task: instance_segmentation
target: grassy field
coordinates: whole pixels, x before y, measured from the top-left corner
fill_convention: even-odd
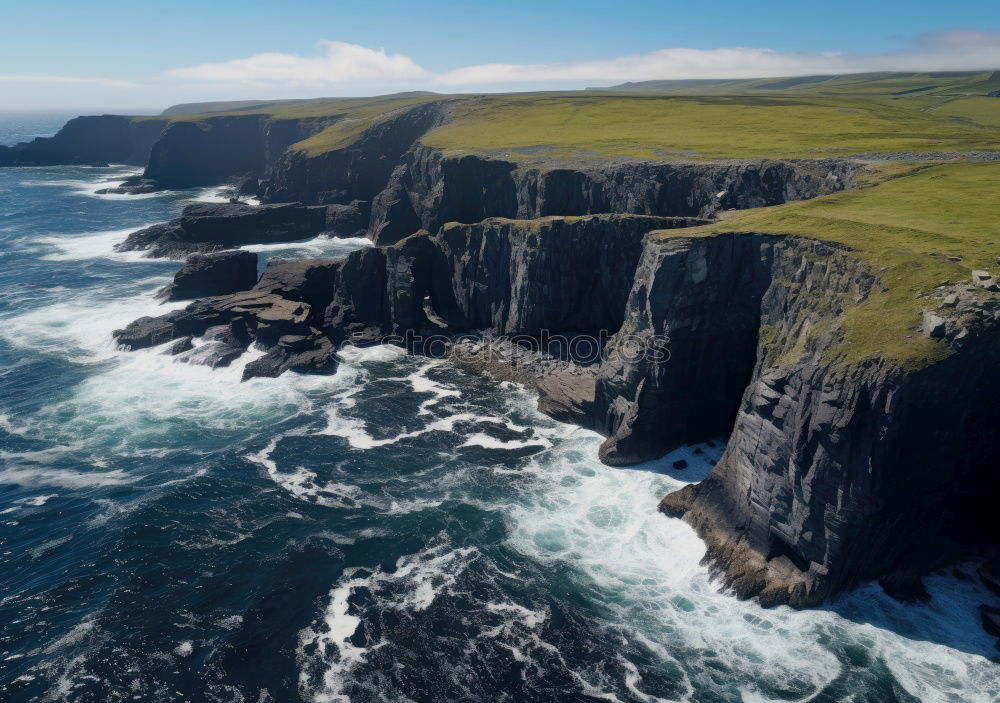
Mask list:
[[[929,294],[941,282],[968,282],[973,269],[987,269],[996,273],[1000,246],[1000,163],[951,163],[932,166],[910,166],[910,172],[868,188],[763,209],[735,212],[718,223],[693,229],[662,231],[659,237],[706,236],[723,232],[754,232],[805,236],[846,244],[868,263],[887,288],[848,310],[845,320],[846,348],[838,350],[848,362],[876,356],[894,359],[909,368],[919,368],[948,354],[945,346],[914,331],[920,326],[922,309],[936,307]]]
[[[968,97],[949,101],[933,109],[935,114],[967,120],[978,125],[1000,128],[1000,97]]]
[[[457,101],[452,120],[423,137],[425,145],[465,153],[485,153],[524,162],[618,158],[655,159],[779,158],[832,156],[863,152],[922,151],[962,151],[1000,148],[1000,98],[985,96],[1000,89],[1000,72],[948,74],[868,74],[728,81],[660,81],[622,86],[630,92],[592,91],[448,96],[425,93],[405,93],[378,97],[195,104],[173,107],[164,116],[173,121],[199,121],[220,116],[264,114],[279,119],[324,117],[337,120],[336,124],[291,148],[313,156],[351,145],[367,129],[405,109],[436,100]],[[195,114],[177,114],[187,109]]]
[[[223,107],[228,109],[200,111],[192,114],[171,114],[166,115],[171,122],[198,122],[215,117],[254,115],[265,115],[278,119],[293,119],[326,118],[337,120],[331,126],[307,139],[296,144],[292,148],[313,156],[348,146],[355,142],[363,132],[402,110],[443,97],[435,94],[419,93],[415,94],[401,94],[363,98],[335,98],[265,102],[254,102],[207,104],[208,108]],[[140,117],[135,119],[160,119],[160,117]],[[198,105],[190,105],[191,110]]]
[[[720,80],[685,80],[649,81],[623,84],[607,89],[612,91],[647,92],[680,95],[751,95],[755,94],[836,95],[896,96],[917,94],[945,96],[968,95],[984,95],[1000,89],[1000,72],[987,71],[979,72],[900,73],[890,72],[837,75],[819,75],[779,78]]]
[[[446,150],[494,154],[521,161],[620,157],[644,159],[683,158],[707,159],[730,158],[809,158],[867,152],[922,151],[962,151],[1000,148],[1000,125],[973,122],[968,114],[955,115],[928,108],[928,99],[789,97],[681,97],[577,93],[491,96],[467,101],[460,105],[454,120],[424,136],[425,145]],[[994,111],[1000,116],[1000,99],[981,98],[995,101]],[[979,111],[987,113],[991,105],[984,105]]]

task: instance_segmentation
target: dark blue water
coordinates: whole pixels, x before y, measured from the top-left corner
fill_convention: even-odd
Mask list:
[[[841,701],[994,701],[1000,687],[991,641],[978,627],[975,606],[989,597],[972,581],[935,576],[930,604],[907,609],[868,585],[825,610],[766,610],[719,593],[699,563],[704,547],[687,526],[655,512],[662,495],[704,475],[721,446],[682,450],[662,462],[634,469],[610,469],[595,461],[598,436],[539,417],[528,394],[389,347],[349,352],[335,374],[238,381],[246,358],[228,370],[189,366],[154,349],[129,354],[114,350],[110,332],[139,315],[165,311],[151,297],[179,264],[114,254],[111,246],[132,229],[169,218],[194,199],[212,197],[211,190],[103,198],[92,191],[129,170],[63,167],[0,170],[0,699],[94,701]],[[336,255],[365,243],[318,238],[298,245],[256,248],[266,256]],[[685,472],[664,469],[681,455],[692,465]]]

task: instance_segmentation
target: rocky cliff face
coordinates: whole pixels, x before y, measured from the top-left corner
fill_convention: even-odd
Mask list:
[[[519,166],[512,162],[469,155],[453,155],[418,145],[405,154],[385,187],[373,201],[371,224],[372,239],[378,244],[390,244],[420,228],[436,232],[445,222],[475,223],[489,217],[527,219],[557,215],[579,215],[608,212],[664,216],[709,217],[722,210],[764,206],[831,193],[851,185],[858,166],[850,162],[830,160],[790,162],[775,161],[702,164],[668,163],[617,163],[589,166],[543,169]]]
[[[135,233],[126,245],[168,255],[313,235],[323,229],[369,233],[379,246],[355,252],[344,260],[275,263],[253,288],[231,292],[231,285],[160,318],[143,318],[115,334],[122,347],[141,348],[173,341],[170,352],[191,363],[226,365],[255,343],[268,351],[247,367],[246,377],[331,368],[337,344],[371,342],[406,333],[499,336],[562,334],[610,335],[601,363],[587,365],[535,355],[527,372],[504,360],[507,376],[536,386],[543,411],[604,433],[601,459],[614,466],[642,462],[684,444],[730,435],[727,450],[707,480],[664,498],[662,510],[690,521],[706,541],[710,560],[737,594],[771,604],[811,605],[864,579],[881,578],[899,592],[920,593],[913,577],[969,548],[1000,539],[992,512],[1000,481],[994,468],[1000,461],[1000,309],[995,295],[954,295],[930,302],[921,329],[913,329],[951,347],[949,358],[916,371],[881,358],[850,363],[844,355],[843,309],[881,287],[878,276],[850,251],[820,241],[747,233],[688,238],[648,232],[697,224],[725,209],[755,207],[822,195],[851,186],[859,164],[838,160],[695,163],[608,163],[540,169],[497,158],[444,153],[420,145],[420,136],[447,117],[446,100],[402,111],[366,131],[352,146],[311,157],[287,147],[328,125],[324,120],[277,120],[252,114],[173,123],[115,117],[74,119],[54,138],[0,150],[0,165],[146,161],[150,187],[189,187],[249,176],[251,190],[272,204],[259,210],[235,203],[224,213],[189,211],[176,221]]]
[[[313,157],[297,150],[283,154],[276,164],[272,176],[262,189],[262,197],[269,202],[283,202],[293,200],[314,204],[349,203],[356,200],[371,201],[386,185],[400,160],[423,134],[443,119],[444,103],[434,103],[407,109],[367,130],[356,142],[345,148],[333,150]],[[416,228],[405,233],[411,234]]]
[[[158,119],[135,119],[127,116],[105,115],[99,116],[78,117],[69,121],[56,135],[50,138],[37,138],[32,141],[12,146],[0,146],[0,166],[28,166],[66,164],[93,164],[120,163],[136,165],[146,165],[152,148],[165,128],[166,121]]]
[[[759,597],[764,604],[812,605],[865,579],[881,578],[896,595],[919,595],[918,575],[1000,537],[991,507],[1000,479],[993,469],[1000,458],[1000,381],[995,371],[1000,360],[1000,310],[994,301],[968,298],[937,313],[941,321],[924,331],[947,340],[955,348],[947,360],[913,371],[884,358],[850,363],[842,356],[844,306],[860,301],[882,285],[864,262],[842,247],[814,240],[747,233],[697,238],[660,236],[642,241],[648,218],[600,217],[521,222],[499,220],[447,226],[434,236],[416,235],[391,248],[375,248],[347,259],[355,274],[341,279],[324,325],[337,341],[429,327],[432,318],[449,333],[468,330],[495,335],[616,331],[596,372],[553,363],[542,372],[505,369],[506,376],[536,384],[543,410],[606,434],[600,458],[616,466],[652,459],[680,445],[731,435],[723,458],[707,480],[664,499],[662,510],[690,521],[707,541],[711,561],[740,597]]]
[[[1000,409],[994,401],[1000,386],[995,369],[1000,357],[1000,321],[995,309],[953,311],[949,317],[966,321],[952,357],[924,369],[911,372],[884,358],[848,364],[836,353],[842,343],[842,300],[862,300],[879,282],[863,263],[839,248],[808,240],[788,239],[763,243],[748,261],[771,260],[768,284],[760,300],[758,328],[754,366],[744,390],[731,386],[726,406],[738,408],[726,452],[707,480],[664,498],[662,510],[690,521],[708,543],[709,558],[740,597],[758,596],[764,604],[789,603],[798,607],[812,605],[864,579],[881,578],[899,595],[919,595],[918,575],[959,555],[959,545],[988,544],[999,536],[988,505],[1000,482],[994,470],[1000,453]],[[690,390],[696,394],[700,382],[712,383],[711,374],[701,376]],[[683,351],[688,345],[672,338],[671,351]],[[605,446],[615,451],[621,442],[614,434]],[[666,376],[689,374],[683,365]]]
[[[811,605],[866,578],[883,578],[900,591],[918,592],[914,577],[969,548],[1000,539],[991,511],[1000,480],[994,469],[1000,459],[1000,375],[1000,306],[994,296],[944,295],[923,332],[953,346],[950,358],[917,371],[883,358],[851,363],[842,355],[844,306],[860,301],[882,285],[862,260],[844,248],[814,240],[747,233],[694,238],[647,232],[692,224],[692,219],[626,215],[517,220],[489,219],[473,225],[450,224],[434,234],[419,232],[392,246],[356,251],[341,261],[301,262],[272,269],[253,290],[199,301],[160,318],[144,318],[116,334],[131,349],[211,332],[226,355],[255,341],[270,351],[249,373],[270,376],[289,368],[322,368],[337,344],[381,342],[388,335],[422,334],[503,336],[611,332],[601,364],[585,366],[534,356],[529,372],[508,365],[507,377],[535,384],[543,410],[606,434],[600,458],[616,466],[654,458],[682,444],[731,435],[726,452],[707,480],[664,498],[663,511],[687,519],[707,541],[711,561],[741,597],[758,596],[764,604]]]
[[[264,115],[210,117],[193,122],[183,121],[170,123],[151,150],[145,176],[165,188],[180,188],[219,184],[235,177],[261,178],[270,171],[289,146],[321,130],[332,122],[334,118],[292,119],[274,119]]]

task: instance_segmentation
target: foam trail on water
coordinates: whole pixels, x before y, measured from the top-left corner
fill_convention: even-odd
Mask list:
[[[371,241],[365,238],[342,238],[326,235],[320,235],[313,238],[296,242],[243,245],[242,249],[261,254],[267,257],[322,258],[343,256],[355,250],[373,245]]]
[[[150,263],[150,259],[146,258],[146,252],[138,251],[116,252],[114,246],[124,241],[130,233],[148,226],[152,223],[124,229],[73,235],[65,235],[38,237],[33,239],[33,248],[51,251],[40,258],[44,261],[81,261],[91,259],[103,258],[126,262],[137,262]],[[160,259],[166,261],[170,259]]]
[[[852,647],[885,664],[906,691],[920,700],[935,703],[955,700],[949,691],[961,691],[961,701],[987,703],[1000,693],[995,666],[980,654],[962,652],[970,637],[980,637],[979,651],[988,651],[989,642],[976,629],[976,604],[990,599],[978,584],[941,577],[928,583],[934,598],[926,605],[903,606],[890,599],[874,584],[847,595],[827,609],[796,611],[786,607],[763,609],[753,602],[740,601],[720,591],[701,562],[706,547],[685,522],[658,514],[657,505],[662,496],[689,481],[702,479],[722,448],[684,448],[649,466],[626,470],[605,467],[594,459],[600,438],[580,430],[528,464],[536,479],[511,511],[510,546],[540,562],[562,563],[592,585],[599,607],[612,615],[596,626],[620,637],[628,650],[654,653],[661,659],[675,661],[702,693],[716,688],[719,699],[728,699],[734,692],[713,682],[712,659],[724,666],[731,681],[740,681],[739,694],[743,701],[808,700],[846,673],[836,651]],[[629,691],[643,686],[633,666],[624,681]],[[679,457],[689,462],[687,471],[668,470]],[[700,651],[713,652],[708,660]]]
[[[362,622],[349,601],[352,595],[362,589],[376,599],[380,608],[397,612],[403,617],[409,617],[430,607],[435,599],[455,586],[457,579],[479,553],[475,547],[451,548],[444,544],[433,544],[419,552],[399,558],[392,573],[351,568],[346,570],[330,592],[324,613],[318,622],[300,632],[297,656],[302,670],[299,681],[300,691],[307,700],[325,703],[348,703],[352,698],[344,691],[353,671],[367,660],[370,655],[385,645],[387,641],[378,641],[359,647],[352,640]]]
[[[112,332],[145,315],[161,315],[183,306],[183,302],[163,303],[155,298],[154,291],[168,281],[168,277],[152,277],[136,281],[133,286],[143,292],[137,292],[135,298],[123,298],[118,291],[97,291],[88,294],[56,295],[51,297],[59,301],[10,316],[0,325],[0,336],[13,346],[59,355],[63,358],[78,363],[102,362],[122,354],[114,346]]]

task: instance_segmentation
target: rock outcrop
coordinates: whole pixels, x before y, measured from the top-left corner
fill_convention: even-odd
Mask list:
[[[316,259],[270,262],[263,276],[249,289],[230,294],[200,298],[182,309],[157,317],[143,317],[114,332],[115,341],[124,349],[137,350],[175,342],[167,351],[183,361],[216,366],[229,365],[252,345],[265,349],[265,354],[244,366],[243,380],[258,376],[277,376],[287,370],[318,371],[335,367],[334,348],[329,338],[320,332],[324,312],[332,297],[333,285],[342,262],[338,260]],[[220,254],[196,255],[196,257],[214,257]]]
[[[52,138],[37,138],[32,141],[11,146],[0,146],[0,166],[38,166],[62,164],[102,164],[117,163],[144,166],[148,161],[153,145],[159,138],[167,124],[166,120],[153,118],[137,118],[113,115],[77,117],[71,120]]]
[[[610,163],[559,168],[520,167],[514,162],[472,155],[453,155],[419,145],[407,152],[373,203],[370,230],[376,244],[390,244],[419,229],[437,231],[445,222],[475,223],[492,216],[518,219],[602,213],[621,213],[663,216],[710,217],[723,210],[764,206],[831,193],[851,185],[859,165],[851,162],[832,160],[804,161],[745,161],[703,164],[670,162]]]
[[[296,150],[285,152],[276,163],[271,176],[262,186],[261,195],[268,202],[296,201],[313,204],[346,204],[355,200],[370,201],[384,188],[397,164],[423,134],[442,120],[447,100],[401,110],[396,114],[372,126],[349,146],[312,156]]]
[[[230,294],[250,288],[257,282],[258,257],[255,253],[237,250],[227,250],[200,254],[192,254],[187,258],[184,266],[175,274],[173,282],[161,291],[160,296],[166,300],[172,301]]]
[[[662,510],[690,521],[706,541],[710,560],[740,597],[758,597],[764,604],[787,603],[799,607],[810,606],[865,579],[882,578],[898,592],[919,594],[918,575],[961,555],[960,548],[986,545],[1000,536],[988,512],[1000,480],[992,468],[1000,459],[1000,409],[994,401],[1000,385],[995,369],[1000,359],[1000,307],[993,304],[970,314],[970,306],[947,313],[951,325],[961,317],[966,334],[952,336],[953,355],[922,369],[907,369],[885,357],[849,362],[843,358],[843,300],[861,300],[880,283],[859,259],[838,248],[806,240],[783,240],[772,248],[770,282],[760,302],[755,366],[741,395],[727,450],[709,477],[663,499]],[[679,340],[671,339],[673,353]]]
[[[295,203],[265,205],[258,207],[238,202],[221,204],[213,203],[197,203],[186,207],[180,218],[131,233],[116,249],[120,251],[147,251],[150,257],[182,257],[194,252],[205,252],[251,244],[295,241],[315,236],[325,230],[327,218],[326,208],[305,206]]]
[[[163,188],[181,188],[220,184],[236,177],[263,178],[291,145],[306,138],[328,126],[337,118],[276,119],[266,115],[240,115],[211,117],[170,122],[160,137],[152,147],[144,176],[156,182]]]

